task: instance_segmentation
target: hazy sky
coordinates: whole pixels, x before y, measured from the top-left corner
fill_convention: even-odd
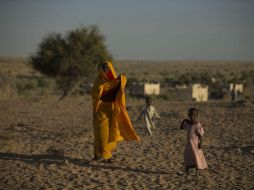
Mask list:
[[[101,31],[106,37],[106,42],[109,49],[116,59],[159,60],[201,60],[254,60],[254,0],[89,0],[0,0],[0,56],[28,56],[36,51],[38,45],[44,36],[51,32],[65,33],[80,26],[97,25]]]

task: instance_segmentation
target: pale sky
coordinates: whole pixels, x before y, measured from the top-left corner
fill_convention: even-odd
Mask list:
[[[0,0],[0,56],[28,56],[36,52],[37,48],[43,37],[51,32],[55,32],[64,34],[69,31],[77,28],[82,25],[86,26],[93,25],[97,25],[102,33],[106,36],[106,43],[110,51],[116,59],[141,60],[254,60],[254,0]]]

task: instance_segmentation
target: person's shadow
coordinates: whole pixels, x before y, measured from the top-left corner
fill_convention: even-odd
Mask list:
[[[121,166],[113,164],[106,163],[100,162],[93,162],[86,160],[82,159],[72,158],[56,155],[48,154],[40,154],[36,155],[36,154],[29,155],[13,153],[5,152],[0,152],[0,159],[5,160],[11,160],[16,161],[16,160],[24,162],[30,164],[34,164],[34,165],[43,163],[45,165],[55,164],[57,165],[72,164],[77,165],[83,167],[91,167],[94,169],[99,170],[103,169],[120,170],[130,172],[140,173],[151,174],[169,174],[168,172],[157,170],[156,171],[144,169],[133,168],[126,166]]]

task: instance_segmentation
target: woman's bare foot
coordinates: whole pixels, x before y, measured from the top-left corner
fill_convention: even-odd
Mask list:
[[[94,156],[92,160],[92,162],[95,162],[102,161],[102,159],[98,157]]]

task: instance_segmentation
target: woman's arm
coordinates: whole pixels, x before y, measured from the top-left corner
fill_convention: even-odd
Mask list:
[[[108,102],[113,102],[115,100],[118,90],[119,92],[120,85],[119,83],[119,85],[109,90],[102,94],[101,98],[99,98],[103,101]]]
[[[118,78],[114,80],[109,82],[106,82],[102,84],[103,88],[103,95],[105,95],[113,91],[114,91],[115,88],[119,87],[120,83],[120,78]]]

